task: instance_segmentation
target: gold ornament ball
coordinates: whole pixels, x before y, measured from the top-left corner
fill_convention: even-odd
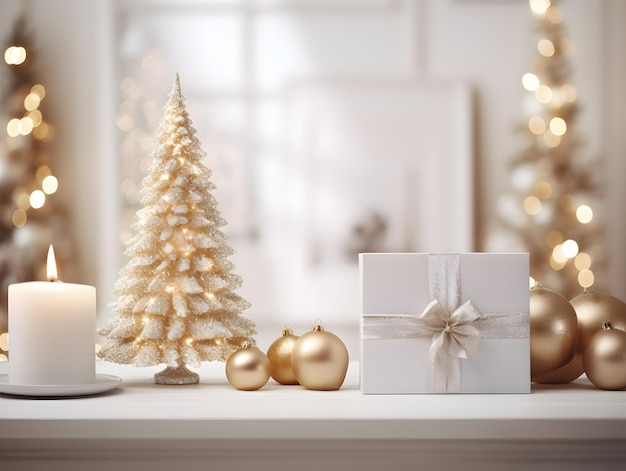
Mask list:
[[[280,384],[287,385],[293,385],[298,384],[295,374],[292,367],[292,352],[295,344],[299,337],[294,335],[292,330],[287,326],[282,332],[282,336],[275,340],[268,349],[267,356],[271,365],[271,377]]]
[[[626,388],[626,332],[613,328],[610,323],[605,323],[603,329],[594,334],[588,342],[583,353],[583,364],[588,378],[593,384],[599,388],[609,390],[620,390]]]
[[[533,377],[533,381],[546,384],[563,384],[571,382],[580,376],[584,371],[582,354],[592,336],[600,330],[605,322],[610,322],[614,328],[626,330],[626,303],[612,296],[590,290],[584,292],[570,301],[577,315],[579,334],[576,356],[567,365],[540,376]]]
[[[575,310],[566,298],[556,292],[540,286],[536,286],[530,289],[530,337],[531,375],[532,379],[561,367],[565,365],[573,359],[576,351],[578,332],[578,323]]]
[[[297,340],[293,348],[292,359],[292,364],[295,375],[299,383],[306,388],[314,390],[336,390],[340,388],[345,378],[349,361],[348,351],[344,343],[335,334],[325,331],[319,320],[310,332],[304,334]]]
[[[226,375],[230,384],[236,388],[242,390],[251,391],[256,390],[264,386],[269,381],[271,370],[271,365],[267,356],[256,347],[246,346],[231,354],[226,363]]]
[[[610,323],[614,328],[626,331],[626,303],[615,297],[605,294],[596,292],[592,290],[586,290],[586,291],[572,299],[571,303],[575,310],[577,316],[579,328],[579,340],[578,351],[582,354],[587,346],[593,335],[602,329],[604,323]]]
[[[566,365],[541,375],[535,376],[531,379],[535,382],[543,384],[566,384],[571,382],[578,378],[584,371],[582,359],[582,355],[580,352],[576,352],[574,358],[568,363]]]

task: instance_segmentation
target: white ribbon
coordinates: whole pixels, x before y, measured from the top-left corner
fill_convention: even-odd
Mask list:
[[[529,316],[527,312],[509,312],[483,313],[469,300],[460,305],[461,292],[460,285],[460,255],[429,255],[429,287],[432,300],[419,317],[412,315],[363,315],[363,339],[413,338],[431,336],[431,344],[426,357],[427,365],[430,372],[431,388],[432,392],[461,392],[461,359],[472,359],[478,350],[481,338],[503,338],[516,339],[529,337]]]
[[[447,310],[442,307],[438,300],[432,300],[419,318],[424,324],[433,330],[433,338],[427,356],[427,362],[431,375],[431,389],[435,392],[461,391],[460,359],[472,359],[478,349],[481,337],[478,329],[470,324],[481,317],[481,313],[473,303],[469,300],[449,314]]]

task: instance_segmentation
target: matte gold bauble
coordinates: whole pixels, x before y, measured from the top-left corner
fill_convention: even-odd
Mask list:
[[[226,363],[226,375],[229,383],[237,389],[251,391],[256,390],[264,386],[269,379],[271,371],[271,365],[269,360],[266,355],[257,348],[244,344],[244,347],[231,354]]]
[[[557,292],[536,285],[530,291],[530,337],[531,375],[532,379],[539,376],[550,372],[565,365],[574,358],[576,349],[578,333],[578,323],[575,311],[569,301]]]
[[[583,363],[587,376],[592,383],[599,388],[610,390],[620,390],[626,388],[626,332],[613,328],[610,323],[605,323],[603,329],[594,334],[588,342],[583,353]]]
[[[345,378],[349,361],[348,351],[344,343],[335,334],[325,331],[319,319],[311,331],[301,336],[294,345],[292,355],[292,365],[296,378],[301,385],[309,389],[318,390],[336,390],[340,388]]]
[[[583,353],[593,335],[602,329],[603,324],[609,322],[614,328],[626,331],[626,303],[612,296],[590,290],[586,290],[582,294],[572,299],[571,303],[576,312],[579,328],[579,341],[578,352]]]
[[[294,335],[290,327],[286,326],[282,332],[282,336],[275,340],[270,346],[267,352],[267,356],[271,364],[271,377],[280,384],[287,385],[291,385],[298,384],[295,374],[292,367],[292,352],[295,344],[299,337]]]

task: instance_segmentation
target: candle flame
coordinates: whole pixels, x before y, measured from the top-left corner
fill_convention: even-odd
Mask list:
[[[52,244],[49,247],[47,259],[47,277],[49,281],[58,281],[58,276],[55,256]]]

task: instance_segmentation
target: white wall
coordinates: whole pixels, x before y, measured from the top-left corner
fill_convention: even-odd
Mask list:
[[[601,127],[599,137],[601,144],[600,151],[606,159],[606,214],[610,215],[607,225],[607,246],[612,258],[609,274],[609,280],[612,294],[624,299],[626,280],[626,251],[624,242],[626,238],[626,209],[624,205],[626,198],[626,186],[623,181],[626,174],[626,134],[623,129],[626,118],[626,90],[624,86],[626,74],[626,53],[624,49],[626,42],[626,31],[623,26],[626,15],[626,3],[618,0],[611,0],[602,13],[602,33],[604,54],[599,54],[602,58],[598,83],[596,87],[600,92],[602,107],[598,121]]]
[[[53,162],[62,186],[59,196],[72,212],[71,228],[78,238],[77,253],[82,275],[78,281],[97,285],[103,304],[108,298],[118,267],[110,263],[120,249],[115,208],[119,195],[115,163],[116,159],[114,117],[118,96],[113,70],[111,1],[107,0],[90,1],[72,0],[33,0],[27,4],[42,57],[40,69],[48,90],[48,106],[57,129]],[[533,24],[526,1],[437,0],[410,1],[403,14],[412,15],[413,30],[407,34],[405,47],[401,52],[380,50],[376,54],[411,54],[414,61],[405,74],[423,78],[443,78],[466,79],[476,90],[476,132],[478,207],[476,232],[482,239],[495,222],[495,199],[507,188],[507,163],[518,151],[512,130],[520,121],[522,92],[518,82],[534,57],[532,28]],[[608,285],[612,294],[626,298],[626,252],[622,243],[626,235],[625,192],[622,180],[626,173],[622,154],[626,146],[620,123],[625,122],[623,80],[626,65],[622,24],[626,18],[626,9],[620,0],[597,2],[570,0],[561,4],[569,35],[576,47],[574,80],[582,110],[579,130],[588,142],[587,152],[605,157],[608,243],[612,262]],[[18,0],[3,0],[0,18],[0,37],[6,37],[22,3]]]

